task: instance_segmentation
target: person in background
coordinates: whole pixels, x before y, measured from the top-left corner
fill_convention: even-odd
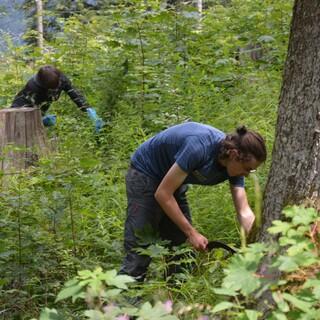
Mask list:
[[[59,70],[55,66],[47,65],[40,68],[36,74],[29,80],[25,86],[15,97],[12,103],[11,107],[14,108],[27,107],[40,108],[43,118],[43,124],[46,126],[51,126],[56,124],[56,116],[51,114],[46,114],[52,102],[58,100],[62,91],[65,91],[76,105],[83,111],[87,113],[89,117],[94,123],[96,132],[99,132],[103,125],[102,119],[98,117],[95,109],[88,105],[85,99],[72,85],[70,80]]]
[[[172,246],[176,246],[188,241],[196,250],[206,250],[208,239],[196,230],[191,221],[191,216],[186,196],[187,184],[215,185],[227,180],[229,183],[233,201],[239,222],[248,234],[255,220],[254,213],[249,206],[244,185],[244,177],[246,177],[266,160],[267,153],[264,140],[261,135],[242,126],[237,129],[235,133],[227,134],[211,126],[194,122],[189,122],[171,127],[157,134],[142,144],[131,157],[131,164],[126,176],[126,186],[128,206],[124,234],[124,245],[126,253],[119,274],[127,274],[142,282],[152,259],[148,256],[137,254],[136,249],[140,247],[137,236],[147,225],[164,240],[169,240]]]

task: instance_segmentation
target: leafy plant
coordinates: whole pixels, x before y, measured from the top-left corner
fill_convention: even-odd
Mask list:
[[[89,319],[95,319],[108,320],[117,319],[128,320],[130,316],[134,316],[140,320],[152,319],[159,320],[174,320],[179,318],[169,314],[172,312],[171,304],[163,304],[159,302],[153,306],[148,302],[144,303],[141,307],[137,308],[131,306],[127,306],[122,302],[125,306],[120,306],[116,304],[117,298],[124,290],[128,290],[127,284],[134,282],[134,279],[125,275],[118,275],[114,269],[103,273],[102,268],[97,268],[93,271],[85,270],[78,272],[78,276],[65,283],[64,287],[59,293],[55,302],[71,298],[73,303],[78,299],[85,299],[90,309],[83,311],[83,315]],[[40,316],[40,320],[48,320],[61,319],[56,309],[45,309]]]
[[[193,120],[210,124],[229,133],[240,123],[260,132],[266,139],[270,152],[273,142],[273,135],[283,63],[286,51],[293,0],[279,1],[206,1],[200,25],[196,8],[183,4],[173,9],[166,8],[163,1],[93,1],[97,6],[86,9],[82,1],[49,1],[45,2],[45,21],[53,21],[59,28],[47,38],[44,54],[31,45],[22,44],[16,47],[7,35],[8,50],[0,53],[0,99],[3,107],[9,107],[14,96],[42,64],[54,64],[67,74],[107,123],[102,133],[96,137],[85,114],[77,109],[64,94],[52,105],[50,112],[57,114],[57,127],[47,130],[48,140],[53,146],[52,154],[21,175],[0,175],[11,182],[0,193],[0,273],[0,315],[9,319],[37,317],[41,308],[51,308],[63,282],[76,276],[78,270],[89,269],[99,265],[105,270],[118,268],[123,255],[122,242],[126,203],[124,178],[133,150],[150,136],[169,126],[188,120]],[[151,253],[155,258],[150,270],[151,281],[140,290],[146,300],[173,300],[187,307],[198,305],[215,306],[218,298],[211,288],[220,285],[223,269],[228,263],[224,258],[208,255],[189,258],[196,266],[193,272],[183,274],[175,280],[176,288],[169,287],[162,277],[167,264],[165,248],[153,247]],[[212,192],[206,187],[191,186],[188,192],[194,225],[209,238],[239,245],[239,232],[228,184],[216,186]],[[252,60],[246,52],[237,61],[237,51],[251,44],[262,46],[263,57],[258,61]],[[66,300],[59,302],[59,316],[76,318],[81,299],[76,299],[76,309]],[[295,268],[304,257],[303,253],[297,262],[294,255],[279,262],[279,266]],[[246,186],[250,204],[254,202],[254,182],[248,179]],[[269,162],[258,173],[262,189],[266,181]],[[256,267],[239,259],[242,270]],[[193,314],[186,312],[185,317],[196,317],[201,313],[196,306]],[[300,250],[298,237],[292,251]],[[140,295],[130,289],[127,295]],[[33,7],[35,1],[27,1]]]
[[[231,302],[222,302],[214,307],[212,312],[216,313],[228,308],[227,314],[231,317],[235,313],[244,317],[250,306],[254,305],[265,291],[271,289],[274,302],[276,306],[272,314],[266,319],[315,319],[320,310],[319,297],[320,284],[319,279],[320,274],[319,253],[317,249],[319,245],[319,238],[315,241],[310,232],[313,224],[318,224],[320,220],[316,209],[293,206],[284,210],[284,215],[289,221],[273,221],[273,227],[269,228],[270,233],[281,235],[279,239],[279,246],[268,247],[264,244],[253,244],[243,250],[242,254],[234,256],[230,261],[230,265],[226,269],[221,288],[214,289],[216,293],[231,297]],[[267,270],[259,271],[262,259],[267,255],[272,257],[272,264],[267,266]],[[280,278],[272,276],[274,268],[283,272]],[[259,318],[262,314],[255,312],[254,317]],[[299,280],[297,276],[300,272],[304,274]]]

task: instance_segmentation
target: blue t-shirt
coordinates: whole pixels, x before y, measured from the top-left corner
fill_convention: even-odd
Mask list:
[[[137,170],[158,181],[161,181],[173,164],[176,162],[182,170],[188,173],[184,183],[190,184],[209,185],[214,185],[229,180],[232,185],[244,187],[244,177],[230,177],[227,172],[226,168],[220,165],[218,161],[218,155],[221,141],[225,138],[225,134],[221,131],[208,125],[192,122],[189,122],[171,127],[163,131],[149,139],[140,146],[133,155],[131,159],[132,164]]]

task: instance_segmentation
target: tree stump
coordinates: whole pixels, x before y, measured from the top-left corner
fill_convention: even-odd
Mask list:
[[[29,108],[10,108],[0,110],[0,169],[3,174],[8,174],[25,169],[36,162],[40,156],[48,153],[47,140],[42,121],[41,113],[39,109]]]

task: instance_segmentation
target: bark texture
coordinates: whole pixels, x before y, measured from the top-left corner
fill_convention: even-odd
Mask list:
[[[263,217],[263,226],[259,237],[263,242],[271,239],[266,231],[274,219],[280,219],[282,210],[286,205],[306,203],[307,202],[319,210],[320,168],[320,36],[320,0],[296,0],[294,6],[288,52],[284,70],[283,83],[281,91],[276,130],[276,136],[273,149],[271,169],[265,191]]]
[[[48,152],[46,135],[42,123],[40,110],[31,108],[11,108],[0,110],[0,169],[4,174],[9,174],[18,170],[25,169],[36,161],[40,155],[46,154]]]
[[[37,14],[37,33],[38,31],[37,38],[37,42],[38,46],[42,51],[43,49],[43,45],[44,41],[43,34],[43,5],[42,0],[35,0],[36,4]]]

